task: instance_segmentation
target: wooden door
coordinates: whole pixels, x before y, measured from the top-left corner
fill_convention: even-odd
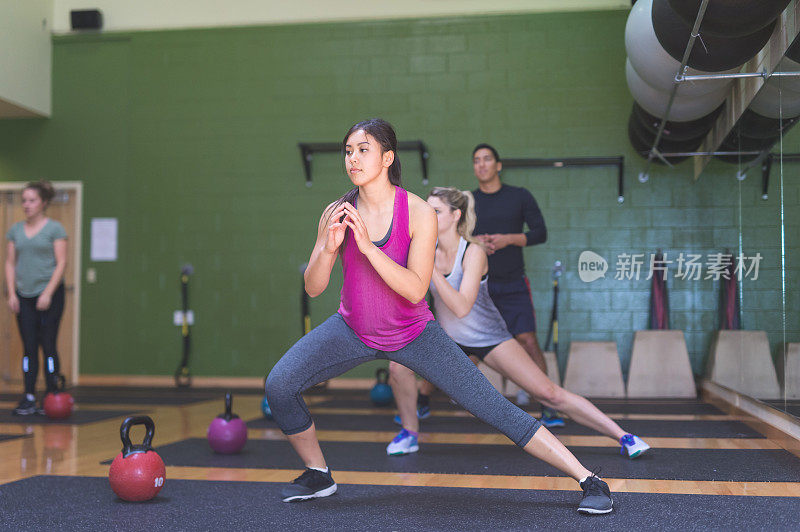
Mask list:
[[[12,353],[19,353],[21,349],[21,342],[14,314],[10,310],[7,303],[8,299],[8,293],[5,275],[5,265],[7,253],[7,242],[6,235],[11,226],[13,218],[12,208],[15,191],[0,191],[0,238],[2,238],[2,246],[0,246],[0,265],[2,265],[2,287],[0,291],[2,295],[2,302],[0,302],[0,378],[4,383],[21,382],[21,364],[15,366],[13,361],[19,361],[19,356],[13,356]]]
[[[68,249],[67,266],[64,278],[65,290],[65,307],[59,329],[57,344],[61,371],[68,383],[74,382],[77,376],[74,372],[77,353],[74,353],[75,321],[77,316],[76,281],[78,249],[79,208],[78,204],[79,196],[74,186],[63,187],[54,182],[56,194],[46,212],[47,216],[59,222],[63,225],[68,237]],[[21,364],[23,353],[22,344],[15,317],[8,307],[4,267],[2,288],[3,300],[0,310],[0,379],[7,384],[22,384]],[[6,233],[13,224],[24,219],[21,203],[22,187],[16,189],[0,191],[0,231],[2,232],[3,244],[0,254],[0,264],[5,265],[7,246]],[[37,391],[44,390],[43,373],[40,369]],[[39,353],[41,370],[43,364]]]

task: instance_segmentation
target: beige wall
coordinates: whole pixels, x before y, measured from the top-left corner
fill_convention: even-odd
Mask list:
[[[103,12],[105,31],[121,31],[179,28],[276,24],[310,22],[471,15],[475,14],[614,9],[627,8],[631,4],[623,0],[408,0],[398,1],[374,0],[370,2],[347,0],[231,0],[227,2],[216,0],[55,0],[54,24],[53,28],[56,33],[70,32],[69,10],[96,8]]]
[[[53,0],[0,0],[0,118],[13,117],[49,116],[51,111],[51,38],[53,6]]]

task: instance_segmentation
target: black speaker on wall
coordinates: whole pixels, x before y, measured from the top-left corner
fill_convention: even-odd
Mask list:
[[[70,13],[72,30],[100,30],[102,27],[102,13],[96,9],[89,10],[71,10]]]

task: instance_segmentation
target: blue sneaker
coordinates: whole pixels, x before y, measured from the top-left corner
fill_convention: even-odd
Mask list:
[[[633,459],[639,456],[651,447],[643,441],[637,436],[630,434],[625,434],[620,440],[621,446],[621,454],[626,454],[629,458]]]
[[[406,429],[402,429],[394,439],[390,443],[387,447],[387,455],[396,456],[408,454],[416,452],[419,450],[417,439],[417,437],[412,435]]]
[[[426,405],[427,406],[419,406],[417,410],[417,415],[420,420],[428,418],[431,414],[430,407]],[[395,424],[402,426],[402,422],[399,414],[395,416],[393,420]]]
[[[565,422],[563,418],[561,418],[555,410],[543,406],[542,411],[541,422],[544,427],[549,428],[557,428],[565,426]]]

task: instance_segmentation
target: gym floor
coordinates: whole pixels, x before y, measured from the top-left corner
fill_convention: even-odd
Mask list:
[[[80,387],[71,390],[78,406],[70,419],[56,422],[42,417],[16,418],[10,415],[18,395],[0,393],[0,530],[88,530],[130,528],[153,530],[358,529],[382,530],[547,529],[754,529],[787,530],[800,528],[800,442],[789,439],[760,422],[713,400],[596,400],[596,404],[628,430],[642,436],[654,449],[636,461],[621,457],[617,444],[573,423],[553,431],[588,468],[598,468],[614,492],[614,512],[604,516],[582,516],[575,511],[581,495],[575,482],[543,463],[528,457],[502,436],[441,396],[434,397],[431,418],[422,421],[421,452],[403,457],[386,457],[385,446],[398,430],[392,421],[393,409],[372,407],[366,390],[318,390],[307,395],[326,457],[340,489],[333,497],[293,505],[280,502],[281,486],[296,477],[303,467],[279,430],[260,413],[261,391],[256,389],[234,391],[233,410],[249,424],[248,442],[240,455],[214,455],[205,438],[208,423],[223,410],[223,389],[160,389]],[[167,480],[158,496],[146,503],[127,503],[117,498],[108,485],[108,463],[120,451],[119,426],[124,417],[136,413],[151,416],[156,423],[154,445],[167,466]],[[134,427],[131,438],[135,444],[143,438],[143,427]]]

